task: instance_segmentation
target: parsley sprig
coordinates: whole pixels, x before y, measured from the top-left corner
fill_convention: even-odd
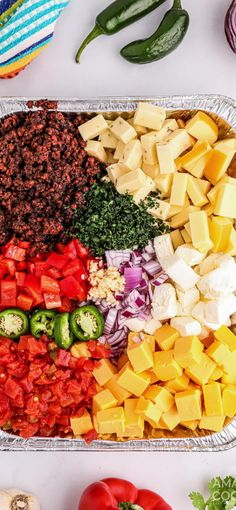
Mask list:
[[[233,476],[228,476],[222,480],[219,476],[211,480],[208,486],[210,494],[209,498],[205,501],[203,496],[198,492],[192,492],[189,496],[193,504],[194,508],[201,510],[232,510],[236,505],[236,480]]]

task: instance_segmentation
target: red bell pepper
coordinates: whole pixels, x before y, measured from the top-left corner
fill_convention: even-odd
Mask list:
[[[59,269],[62,269],[69,260],[69,259],[67,256],[59,254],[55,252],[52,252],[47,259],[47,264],[48,264]]]
[[[109,478],[89,485],[81,497],[78,510],[89,510],[87,509],[99,510],[172,510],[168,503],[167,503],[157,494],[151,491],[145,490],[139,490],[131,483],[125,480],[114,478]]]

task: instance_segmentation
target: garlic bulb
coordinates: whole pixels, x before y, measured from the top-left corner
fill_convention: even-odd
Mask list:
[[[40,506],[39,502],[36,497],[28,493],[26,493],[18,489],[11,489],[7,491],[0,491],[0,509],[3,510],[40,510]]]

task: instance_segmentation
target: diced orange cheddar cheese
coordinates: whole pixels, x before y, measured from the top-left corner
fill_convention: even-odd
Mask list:
[[[215,149],[213,149],[211,153],[205,168],[204,170],[204,174],[207,179],[214,185],[224,176],[234,155],[234,152],[229,152],[228,154]]]
[[[125,428],[125,418],[124,411],[123,407],[116,407],[114,408],[108,409],[97,412],[96,417],[96,422],[99,435],[100,434],[112,434],[114,433],[118,435],[123,435]]]
[[[236,412],[236,386],[232,385],[227,385],[223,390],[222,396],[223,400],[223,405],[224,413],[227,417],[232,418],[235,416]]]
[[[118,437],[139,438],[143,438],[144,430],[144,420],[142,416],[136,413],[136,409],[138,401],[138,399],[131,398],[124,401],[124,405],[125,423],[125,427],[124,431],[121,435],[117,434]]]
[[[117,367],[119,372],[120,369],[121,371],[121,369],[129,360],[127,355],[125,351],[120,357],[118,360]]]
[[[119,384],[118,384],[117,380],[119,376],[120,375],[116,374],[105,384],[105,388],[107,388],[114,396],[117,400],[118,404],[118,406],[120,405],[127,399],[131,396],[131,393],[129,392]]]
[[[194,363],[187,368],[186,371],[186,375],[195,383],[201,385],[208,383],[215,368],[216,368],[216,364],[207,354],[203,353],[202,354],[199,363]]]
[[[173,406],[174,402],[174,398],[172,394],[165,388],[158,385],[152,385],[144,392],[144,396],[145,398],[150,400],[156,404],[161,410],[161,411],[166,412]]]
[[[156,375],[153,371],[154,370],[149,369],[151,370],[147,370],[147,372],[150,376],[151,380],[150,379],[150,384],[154,384],[159,381],[158,377]]]
[[[184,421],[180,422],[180,426],[181,425],[186,428],[192,430],[190,431],[195,431],[197,429],[199,422],[199,420],[193,420],[189,421]]]
[[[157,426],[159,422],[162,412],[160,408],[159,409],[157,405],[154,405],[152,401],[145,399],[142,395],[138,400],[137,404],[136,409],[135,408],[136,413],[142,416],[144,420],[151,424],[153,426]]]
[[[91,430],[92,428],[93,430],[93,425],[91,417],[88,411],[86,410],[85,410],[83,415],[78,417],[74,416],[70,418],[70,422],[73,433],[76,436],[80,436],[85,434]]]
[[[203,112],[199,110],[194,116],[191,120],[186,123],[186,129],[188,133],[198,140],[202,141],[207,142],[211,144],[215,143],[218,138],[218,127],[216,123],[210,116]]]
[[[229,384],[236,385],[236,373],[235,372],[228,374],[224,374],[221,379],[221,383],[225,385]]]
[[[212,215],[214,212],[214,205],[209,203],[208,204],[204,206],[202,210],[206,213],[208,217]]]
[[[188,388],[189,382],[189,378],[183,372],[182,376],[179,377],[166,382],[165,385],[166,388],[170,391],[174,393],[178,392],[179,391],[183,391]]]
[[[213,381],[217,381],[222,378],[224,374],[223,370],[219,367],[217,366],[211,375],[211,376],[210,380]]]
[[[180,421],[180,417],[177,409],[175,403],[168,411],[162,414],[159,424],[163,426],[162,428],[166,428],[171,431],[179,425]]]
[[[222,431],[224,426],[225,416],[219,415],[221,416],[206,416],[204,412],[203,415],[199,423],[198,427],[201,429],[210,430],[216,432],[220,432]]]
[[[102,386],[108,382],[113,376],[117,371],[114,365],[107,359],[101,359],[97,364],[93,371],[93,375],[100,386]]]
[[[197,179],[190,175],[188,176],[187,189],[187,193],[193,204],[193,205],[201,207],[207,204],[208,200],[205,195]]]
[[[175,378],[182,375],[183,370],[174,359],[173,350],[167,351],[162,351],[154,353],[154,364],[153,371],[161,381],[167,381]]]
[[[212,249],[213,252],[218,252],[225,251],[229,243],[230,237],[232,230],[232,224],[230,220],[230,219],[222,217],[212,217],[212,218],[209,223],[209,228],[211,240],[213,241],[214,245]],[[235,192],[236,194],[236,190],[235,188]]]
[[[227,183],[221,185],[220,187],[216,198],[215,208],[214,209],[214,213],[217,215],[235,219],[236,217],[236,188],[234,185]]]
[[[145,372],[138,374],[135,373],[130,364],[127,364],[120,372],[117,381],[119,385],[120,385],[128,391],[138,397],[142,395],[150,383],[150,375],[146,372]]]
[[[194,336],[181,337],[176,340],[174,348],[174,357],[177,362],[181,367],[186,368],[194,363],[199,363],[200,361],[202,352],[204,347],[198,338],[199,337],[192,335]]]
[[[209,142],[197,142],[192,149],[177,160],[176,161],[177,168],[183,168],[188,171],[193,166],[197,163],[199,159],[212,149],[208,143]]]
[[[209,382],[209,383],[205,385],[204,384],[202,388],[203,390],[204,404],[206,416],[215,416],[224,415],[224,413],[221,394],[221,384],[217,382]]]
[[[77,358],[84,357],[90,358],[91,356],[91,354],[88,348],[88,346],[87,342],[75,342],[72,346],[70,350],[70,351],[72,355],[73,356]]]
[[[146,340],[142,340],[138,343],[132,343],[132,345],[128,345],[127,352],[128,357],[133,368],[136,373],[140,373],[143,372],[148,369],[153,367],[153,353],[150,345]]]
[[[178,331],[173,328],[167,323],[160,328],[156,331],[154,336],[155,336],[156,341],[161,350],[165,350],[164,351],[168,350],[173,349],[176,340],[179,336],[179,335]]]
[[[228,345],[215,341],[208,348],[206,352],[207,355],[211,358],[221,367],[222,367],[225,372],[230,374],[231,373],[235,371],[235,363],[236,359],[235,354],[230,351]]]
[[[217,340],[221,343],[226,344],[232,352],[236,352],[236,336],[227,326],[223,325],[220,328],[214,332],[214,335],[216,339]]]
[[[117,399],[114,397],[110,390],[106,389],[104,389],[104,390],[96,394],[93,398],[93,413],[97,413],[98,411],[108,409],[116,406],[118,403]]]
[[[180,417],[180,421],[186,421],[197,420],[201,419],[202,414],[201,403],[201,392],[197,389],[193,390],[184,390],[186,391],[176,393],[175,398],[176,406]]]

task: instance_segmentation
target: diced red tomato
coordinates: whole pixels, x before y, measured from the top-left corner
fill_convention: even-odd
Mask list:
[[[98,434],[96,430],[94,429],[92,429],[84,435],[84,439],[87,444],[89,445],[95,440],[98,438]]]
[[[18,262],[17,265],[17,271],[23,271],[27,269],[27,263],[25,262]]]
[[[19,393],[21,388],[20,388],[19,384],[14,381],[11,377],[9,377],[6,382],[4,386],[4,390],[6,395],[11,398],[14,399],[16,399]]]
[[[83,259],[88,257],[89,253],[89,248],[84,246],[78,239],[74,239],[74,244],[76,248],[77,254],[79,257]]]
[[[1,306],[4,307],[12,307],[16,306],[16,302],[17,290],[16,282],[12,281],[1,280]]]
[[[9,245],[5,253],[5,257],[19,262],[24,261],[26,256],[26,249],[23,248],[18,246],[19,247],[13,245]]]
[[[23,272],[18,272],[18,270],[15,274],[16,281],[17,285],[21,287],[24,286],[25,282],[25,280],[26,274]]]
[[[24,294],[19,294],[17,297],[17,307],[22,309],[26,311],[30,310],[32,308],[33,302],[33,298]]]
[[[68,298],[64,297],[62,297],[61,300],[61,306],[58,310],[61,312],[72,312],[77,306],[75,302]]]
[[[98,342],[91,340],[87,343],[88,347],[89,351],[90,351],[93,358],[95,359],[108,358],[110,355],[110,351],[103,345],[98,343]]]
[[[56,268],[61,269],[68,263],[69,259],[70,258],[65,255],[59,254],[55,252],[52,252],[47,259],[47,264]]]
[[[51,309],[60,308],[62,303],[61,302],[61,298],[59,294],[48,293],[44,293],[43,296],[45,303],[47,309]]]
[[[60,294],[60,286],[57,280],[55,280],[52,278],[45,275],[42,275],[41,278],[41,290],[43,293]]]

